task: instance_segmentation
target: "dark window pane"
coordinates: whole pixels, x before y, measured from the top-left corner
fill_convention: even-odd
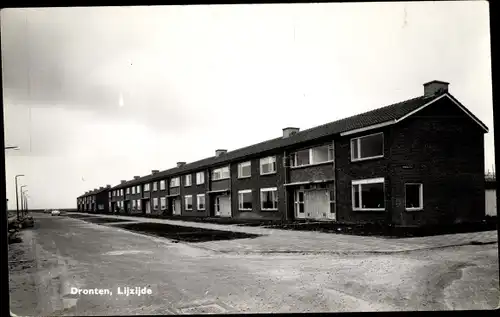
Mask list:
[[[361,158],[368,157],[378,156],[383,154],[383,134],[377,134],[370,136],[364,137],[360,139],[360,154]]]
[[[359,185],[353,185],[354,191],[353,200],[354,198],[354,206],[355,208],[359,208],[360,207],[359,202]]]
[[[302,192],[300,192],[298,193],[299,197],[299,202],[303,202],[304,200],[304,193]]]
[[[330,203],[330,213],[335,213],[335,203]]]
[[[357,139],[353,139],[352,141],[351,139],[351,159],[355,159],[359,158],[357,144]]]
[[[361,184],[362,196],[362,200],[363,208],[384,208],[385,204],[384,190],[384,183],[378,183],[376,184]]]
[[[409,208],[418,208],[423,206],[420,206],[420,185],[418,184],[407,184],[405,190],[406,207]]]
[[[303,150],[295,153],[295,166],[299,166],[306,165],[310,164],[309,157],[309,150]]]

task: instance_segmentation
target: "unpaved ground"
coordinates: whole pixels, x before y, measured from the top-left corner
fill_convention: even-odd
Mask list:
[[[397,254],[374,255],[361,253],[348,255],[252,254],[223,253],[199,247],[208,244],[213,245],[220,242],[194,243],[173,243],[165,239],[146,236],[111,227],[89,223],[81,220],[38,215],[35,229],[23,231],[24,242],[10,246],[10,261],[25,260],[11,265],[11,310],[18,315],[105,315],[250,312],[313,312],[471,309],[492,309],[499,305],[498,258],[497,244],[457,247]],[[117,295],[115,289],[125,286],[149,287],[154,294],[140,297]],[[111,289],[115,291],[113,295],[70,295],[70,287]],[[235,240],[239,244],[265,242],[267,238]],[[336,235],[329,235],[330,243],[336,244]]]

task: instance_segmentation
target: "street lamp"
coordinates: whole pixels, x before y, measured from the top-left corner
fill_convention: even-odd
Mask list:
[[[27,196],[28,190],[26,190],[22,192],[23,198],[23,216],[27,216],[26,215],[28,211],[27,207],[27,203],[28,195]]]
[[[20,185],[21,199],[21,214],[23,214],[24,210],[24,193],[23,188],[28,186],[26,185],[22,185],[21,187]]]
[[[24,174],[19,174],[15,176],[15,180],[16,194],[16,204],[17,218],[19,221],[19,200],[18,195],[19,191],[18,186],[18,177],[24,176]]]

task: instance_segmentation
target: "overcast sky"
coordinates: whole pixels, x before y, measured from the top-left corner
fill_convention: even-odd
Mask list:
[[[422,83],[436,79],[450,82],[450,92],[487,125],[491,131],[485,136],[485,164],[490,170],[494,160],[489,23],[488,3],[483,1],[468,2],[354,3],[271,5],[58,8],[40,9],[4,9],[1,13],[1,28],[5,133],[6,145],[18,145],[22,150],[6,152],[7,188],[10,208],[15,208],[14,175],[25,174],[21,182],[28,187],[32,208],[76,208],[75,198],[87,190],[108,184],[115,185],[121,180],[173,167],[177,161],[190,162],[210,156],[219,148],[231,150],[280,136],[282,127],[295,126],[305,129],[424,94]]]

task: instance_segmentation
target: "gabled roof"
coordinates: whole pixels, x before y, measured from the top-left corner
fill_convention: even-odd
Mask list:
[[[322,137],[338,135],[346,135],[377,128],[388,125],[395,124],[421,110],[433,103],[442,98],[448,98],[482,127],[486,133],[489,129],[453,97],[448,92],[431,95],[426,95],[414,98],[370,111],[332,122],[302,131],[286,138],[280,137],[228,152],[217,157],[215,156],[207,158],[178,167],[173,168],[149,175],[117,185],[112,189],[118,189],[139,184],[162,179],[168,177],[180,175],[187,172],[194,172],[210,166],[215,166],[256,155],[266,155],[266,152],[274,152],[278,149],[283,150],[289,147],[317,139]]]

